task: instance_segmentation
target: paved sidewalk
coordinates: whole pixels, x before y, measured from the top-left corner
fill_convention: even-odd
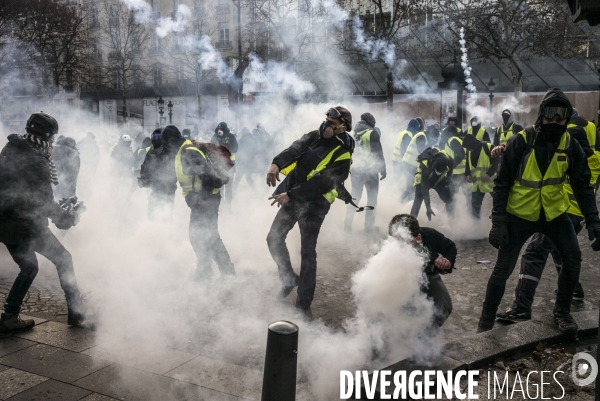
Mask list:
[[[129,349],[132,357],[127,365],[115,363],[116,356],[110,347],[98,341],[98,333],[57,322],[33,317],[37,324],[32,331],[18,334],[0,340],[0,400],[22,401],[45,400],[83,400],[87,401],[130,400],[150,401],[154,400],[227,401],[260,399],[262,380],[262,371],[256,370],[190,353],[165,349],[153,349],[141,350],[139,345],[133,343]],[[298,386],[298,401],[311,399],[304,387]],[[119,355],[119,360],[123,361],[123,355]],[[23,314],[22,318],[32,318]]]

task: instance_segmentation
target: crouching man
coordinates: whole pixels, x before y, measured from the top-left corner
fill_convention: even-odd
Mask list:
[[[420,227],[418,220],[410,214],[400,214],[393,217],[389,224],[388,231],[389,235],[414,247],[421,253],[425,255],[424,262],[424,270],[427,277],[427,285],[421,289],[434,304],[434,317],[431,327],[432,334],[437,332],[452,312],[452,301],[449,293],[440,275],[451,273],[456,259],[457,251],[455,243],[433,228]]]

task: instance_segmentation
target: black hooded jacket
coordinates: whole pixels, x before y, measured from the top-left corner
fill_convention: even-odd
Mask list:
[[[211,139],[212,143],[224,146],[234,155],[238,150],[238,143],[236,137],[231,133],[229,129],[225,123],[220,123],[218,127],[215,129],[215,133]],[[220,126],[224,134],[220,135],[218,134],[219,126]]]
[[[21,135],[12,134],[7,137],[8,141],[0,154],[0,243],[15,244],[27,242],[39,234],[41,230],[48,226],[48,217],[56,222],[68,217],[66,212],[54,201],[49,161],[41,151],[35,147]]]
[[[275,190],[274,195],[287,192],[290,198],[305,201],[315,200],[334,189],[341,193],[341,188],[349,174],[351,162],[350,158],[343,160],[335,161],[340,154],[346,151],[353,152],[354,148],[354,140],[347,132],[327,139],[321,137],[319,131],[315,130],[304,135],[274,158],[272,162],[281,170],[296,161],[297,165]],[[342,146],[335,153],[327,168],[309,180],[306,179],[308,175],[336,146]]]
[[[494,182],[493,203],[492,215],[505,216],[510,191],[516,180],[523,159],[533,144],[527,143],[521,135],[515,135],[509,139],[503,154],[498,175]],[[569,163],[567,172],[573,192],[582,212],[585,217],[598,214],[593,187],[590,185],[591,173],[587,163],[587,157],[579,144],[575,139],[566,151]],[[558,145],[546,142],[540,130],[528,127],[525,131],[531,142],[535,142],[534,152],[541,174],[545,174]],[[540,105],[540,117],[542,108],[549,103],[558,101],[571,105],[568,99],[561,90],[554,88],[548,91]],[[536,123],[537,128],[541,122],[541,116]],[[544,218],[543,213],[540,218]]]

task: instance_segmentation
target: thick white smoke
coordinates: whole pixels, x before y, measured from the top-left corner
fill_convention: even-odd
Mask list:
[[[461,27],[460,32],[460,38],[459,42],[461,46],[462,55],[461,56],[461,65],[464,71],[465,78],[466,84],[467,82],[466,89],[472,93],[476,93],[477,89],[473,83],[471,76],[471,68],[468,62],[468,55],[466,45],[466,41],[464,38],[464,28]]]

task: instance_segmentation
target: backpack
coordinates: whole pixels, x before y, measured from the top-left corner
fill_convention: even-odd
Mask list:
[[[229,171],[234,167],[235,163],[231,158],[231,153],[225,146],[216,144],[209,142],[202,142],[192,141],[192,145],[188,146],[193,146],[202,151],[205,155],[208,161],[210,162],[218,176],[222,181],[224,185],[228,183],[231,177]]]

